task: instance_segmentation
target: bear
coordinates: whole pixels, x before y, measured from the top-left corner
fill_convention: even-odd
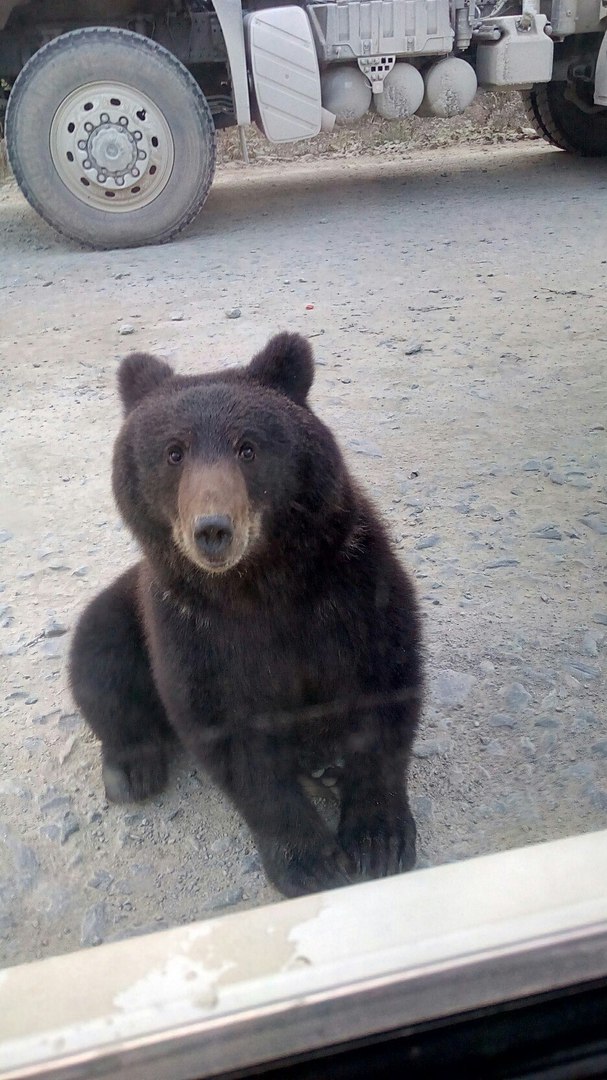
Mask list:
[[[397,559],[376,509],[349,473],[335,438],[307,402],[315,372],[310,342],[296,333],[284,332],[273,337],[248,365],[190,376],[177,375],[165,361],[141,352],[123,358],[117,377],[125,416],[113,450],[113,491],[121,516],[140,546],[142,558],[90,602],[77,622],[69,657],[70,688],[81,713],[101,744],[102,774],[109,801],[141,801],[159,793],[166,786],[171,749],[180,741],[230,798],[251,831],[268,878],[284,896],[290,897],[408,870],[415,864],[416,830],[407,795],[407,771],[421,707],[423,682],[420,619],[413,583]],[[331,829],[301,779],[340,761],[339,827]]]

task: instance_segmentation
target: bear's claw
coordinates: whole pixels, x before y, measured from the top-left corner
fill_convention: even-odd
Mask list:
[[[122,761],[106,760],[103,765],[103,778],[107,800],[117,803],[125,803],[142,801],[160,793],[166,785],[168,777],[168,771],[166,755],[162,746],[139,747],[131,755],[121,754]]]

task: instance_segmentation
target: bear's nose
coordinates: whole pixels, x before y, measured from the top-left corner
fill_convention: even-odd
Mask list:
[[[232,543],[234,533],[231,519],[225,515],[213,515],[211,516],[202,516],[195,519],[194,526],[194,537],[199,550],[207,556],[219,556],[225,553]]]

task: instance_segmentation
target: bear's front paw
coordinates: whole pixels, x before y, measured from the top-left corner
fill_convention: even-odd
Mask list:
[[[168,768],[165,748],[159,744],[132,747],[119,753],[105,753],[102,772],[107,799],[112,802],[123,803],[143,801],[159,793],[165,788],[168,777]]]
[[[338,836],[344,850],[352,861],[359,876],[365,878],[379,878],[412,869],[416,858],[416,826],[406,801],[390,799],[387,803],[371,807],[354,805],[343,813],[338,832]]]
[[[352,883],[354,869],[349,859],[333,837],[328,835],[315,840],[302,841],[301,839],[287,838],[259,842],[259,850],[268,879],[288,898],[346,885]]]

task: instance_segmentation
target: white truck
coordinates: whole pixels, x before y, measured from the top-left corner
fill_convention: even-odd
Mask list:
[[[309,139],[337,124],[357,121],[370,109],[388,120],[417,115],[447,117],[464,111],[480,88],[522,91],[532,124],[543,137],[565,151],[594,156],[607,154],[607,0],[298,0],[30,0],[0,0],[0,84],[9,159],[20,189],[42,217],[67,236],[100,249],[169,241],[200,212],[214,177],[216,129],[238,124],[246,150],[245,130],[252,122],[274,143]]]

